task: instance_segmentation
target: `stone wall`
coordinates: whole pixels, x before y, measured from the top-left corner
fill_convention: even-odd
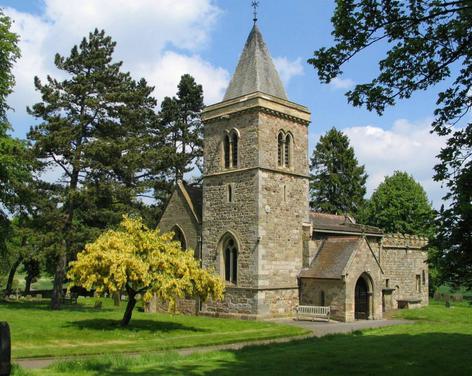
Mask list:
[[[179,313],[189,315],[197,315],[199,306],[197,299],[178,299],[176,303],[176,312]],[[149,302],[144,305],[145,312],[150,313],[165,312],[169,312],[168,303],[160,300],[155,297]]]
[[[346,320],[345,310],[346,292],[346,287],[344,281],[340,280],[307,279],[306,279],[301,279],[300,286],[300,305],[313,305],[318,306],[322,305],[321,296],[323,291],[325,298],[325,306],[330,306],[331,312],[331,318],[335,320],[342,321]]]
[[[233,287],[227,285],[223,301],[219,302],[208,301],[202,305],[202,310],[204,314],[208,314],[216,316],[229,317],[239,317],[243,315],[249,318],[257,318],[257,293],[256,289]]]
[[[163,232],[171,231],[175,225],[179,226],[183,232],[187,243],[187,247],[197,251],[199,246],[200,226],[196,220],[192,212],[188,206],[178,186],[171,197],[158,225],[159,229]]]
[[[428,290],[428,274],[427,253],[426,249],[427,245],[427,239],[422,237],[397,234],[390,234],[385,236],[382,242],[381,264],[385,272],[384,288],[392,288],[393,308],[397,308],[398,303],[410,307],[420,305],[427,305],[429,301]]]
[[[304,124],[263,112],[260,116],[259,125],[259,134],[260,166],[263,168],[260,173],[258,210],[259,216],[258,279],[258,287],[262,289],[274,289],[270,291],[259,292],[258,314],[271,316],[284,314],[289,315],[298,303],[298,285],[297,276],[303,265],[303,224],[308,221],[308,132],[308,127]],[[289,167],[278,166],[278,135],[281,130],[292,135],[291,163]]]
[[[205,311],[217,313],[239,313],[245,315],[267,316],[289,314],[298,301],[297,275],[302,266],[303,253],[302,224],[307,221],[308,211],[308,140],[307,121],[296,121],[294,117],[286,117],[261,107],[245,108],[243,102],[233,104],[241,111],[233,113],[231,105],[215,109],[222,114],[205,122],[204,133],[204,167],[202,244],[203,266],[215,266],[219,274],[224,276],[221,240],[229,232],[238,241],[238,279],[236,287],[228,282],[225,301],[217,304],[209,303],[204,306]],[[230,169],[225,169],[223,144],[226,133],[236,129],[240,137],[238,143],[238,165]],[[290,167],[278,166],[278,134],[281,129],[293,136]],[[228,202],[228,186],[232,188],[233,202]],[[203,119],[208,119],[212,114],[205,113]],[[295,113],[293,108],[288,112]]]
[[[258,128],[259,116],[256,110],[249,111],[227,116],[216,121],[212,121],[204,126],[204,174],[209,175],[228,172],[232,170],[243,169],[257,167],[259,159],[258,148],[259,143],[258,138]],[[240,135],[238,143],[238,166],[231,169],[224,169],[224,136],[233,129],[236,129]]]
[[[370,298],[370,318],[378,320],[383,318],[382,299],[382,283],[384,279],[384,273],[374,255],[376,249],[371,249],[367,241],[363,240],[360,244],[354,256],[350,261],[345,279],[346,293],[346,321],[353,321],[355,318],[355,288],[359,278],[363,277],[369,286]]]
[[[258,138],[259,142],[259,166],[263,168],[272,169],[282,172],[292,173],[304,176],[308,176],[308,126],[288,119],[262,112],[260,113],[258,130],[259,134]],[[283,167],[278,165],[278,136],[280,131],[283,131],[285,134],[290,133],[292,136],[291,162],[289,167]],[[307,203],[307,211],[308,209],[308,202]],[[308,200],[308,193],[306,199]]]

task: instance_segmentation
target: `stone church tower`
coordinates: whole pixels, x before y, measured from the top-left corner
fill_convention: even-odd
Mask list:
[[[202,305],[201,310],[206,313],[243,315],[258,317],[290,314],[298,301],[298,291],[297,276],[303,265],[303,224],[308,222],[308,127],[310,120],[310,111],[305,107],[288,101],[284,88],[257,25],[255,25],[248,38],[235,73],[228,88],[223,101],[206,108],[202,116],[204,124],[204,164],[201,256],[204,267],[214,267],[226,281],[225,301]]]
[[[204,126],[204,165],[203,186],[178,182],[159,222],[161,231],[172,231],[183,248],[193,249],[204,267],[215,269],[226,283],[224,301],[200,303],[194,300],[182,299],[177,306],[181,312],[249,318],[260,318],[292,315],[297,304],[330,308],[330,318],[342,321],[383,318],[383,313],[393,309],[428,305],[427,239],[413,235],[385,234],[381,229],[356,223],[351,217],[310,211],[308,203],[309,176],[308,157],[308,129],[311,114],[307,108],[289,101],[258,27],[255,25],[248,38],[235,73],[223,101],[206,108],[202,115]],[[155,307],[149,307],[149,311],[160,310],[159,302],[155,301]]]

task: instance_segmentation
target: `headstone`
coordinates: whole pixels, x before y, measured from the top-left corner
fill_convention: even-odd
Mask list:
[[[4,322],[0,322],[0,376],[9,376],[11,372],[11,342],[10,331],[8,323]]]

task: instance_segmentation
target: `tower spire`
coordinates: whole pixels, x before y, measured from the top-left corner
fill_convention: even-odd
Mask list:
[[[254,24],[256,24],[258,20],[257,15],[257,10],[259,6],[259,1],[252,1],[252,6],[254,10],[253,12],[254,18],[253,17]]]

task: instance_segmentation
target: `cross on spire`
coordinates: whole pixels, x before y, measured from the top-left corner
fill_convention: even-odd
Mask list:
[[[253,11],[254,16],[253,20],[255,25],[255,23],[256,23],[258,19],[257,16],[257,9],[259,6],[259,1],[252,1],[252,6],[254,9],[254,13]]]

